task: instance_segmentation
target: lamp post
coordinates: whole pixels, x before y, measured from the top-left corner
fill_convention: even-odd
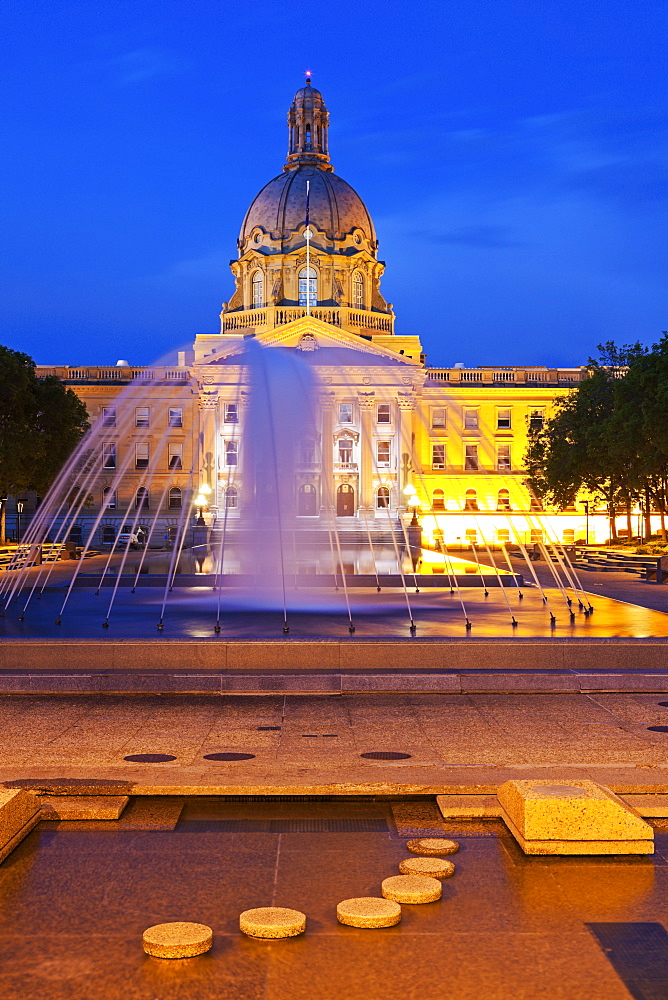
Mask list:
[[[416,489],[410,484],[404,488],[404,493],[408,499],[407,507],[412,510],[412,519],[409,525],[410,528],[419,528],[420,526],[417,515],[420,508],[420,506]]]
[[[197,526],[205,526],[206,524],[203,515],[204,506],[206,508],[208,501],[208,496],[212,493],[212,489],[208,484],[204,483],[199,488],[198,494],[194,502],[195,507],[199,509],[199,515],[196,522]]]
[[[589,545],[589,502],[590,501],[586,500],[582,502],[584,507],[586,519],[586,544]]]
[[[413,566],[413,572],[415,572],[422,552],[422,527],[418,519],[418,513],[420,509],[417,492],[413,486],[409,484],[404,489],[404,493],[408,500],[408,508],[412,510],[412,519],[407,528],[407,534],[411,559]]]
[[[24,507],[24,502],[18,501],[16,505],[17,509],[17,543],[19,543],[21,539],[21,515],[23,511]]]

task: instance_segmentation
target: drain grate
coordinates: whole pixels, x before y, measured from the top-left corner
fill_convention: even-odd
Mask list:
[[[658,703],[658,706],[663,707],[668,707],[668,701],[663,701]]]
[[[282,726],[258,726],[256,731],[281,731]]]
[[[176,759],[176,755],[155,753],[146,753],[144,754],[137,754],[125,756],[124,760],[132,762],[145,763],[156,763],[169,762]]]
[[[650,731],[660,732],[664,733],[668,733],[668,726],[649,726],[646,728]]]
[[[363,758],[378,760],[397,760],[408,759],[412,757],[412,755],[404,752],[378,751],[373,752],[366,752],[359,755]]]
[[[204,759],[215,761],[240,761],[254,759],[255,754],[236,752],[223,752],[221,753],[216,753],[204,755]]]
[[[282,833],[323,833],[388,832],[388,822],[381,818],[363,818],[296,818],[274,819],[238,819],[180,820],[176,826],[176,831],[197,832],[241,833],[245,832]]]
[[[605,922],[586,924],[634,1000],[660,1000],[668,995],[668,933],[660,922]]]

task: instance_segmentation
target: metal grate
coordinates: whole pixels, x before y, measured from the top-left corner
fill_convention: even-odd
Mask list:
[[[204,755],[204,759],[215,761],[240,761],[254,759],[255,755],[254,754],[239,752],[223,752],[219,753],[216,753]]]
[[[605,922],[586,924],[634,1000],[659,1000],[668,996],[668,933],[659,922]]]
[[[652,731],[664,733],[668,733],[668,726],[649,726],[646,728],[650,731]]]
[[[361,758],[380,760],[398,760],[411,758],[412,755],[407,753],[401,752],[379,751],[375,752],[367,752],[360,754]]]
[[[274,833],[321,833],[388,832],[388,823],[384,818],[296,818],[274,819],[236,819],[180,820],[176,826],[176,831],[189,832],[207,832],[230,833],[253,832]]]
[[[145,763],[156,763],[169,762],[176,759],[176,755],[155,753],[146,753],[144,754],[137,754],[125,756],[124,760],[132,762]]]

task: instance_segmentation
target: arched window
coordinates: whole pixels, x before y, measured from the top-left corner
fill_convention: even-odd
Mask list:
[[[306,124],[306,129],[305,146],[306,150],[310,150],[311,146],[311,129],[310,124]]]
[[[101,541],[102,545],[113,545],[116,535],[116,530],[114,526],[110,525],[106,525],[102,527],[101,534]]]
[[[317,304],[317,276],[316,271],[312,268],[303,268],[299,274],[299,305],[304,307],[308,304],[311,308]]]
[[[353,307],[359,309],[364,309],[364,280],[359,271],[355,271],[353,278]]]
[[[180,488],[176,487],[172,487],[169,491],[168,507],[172,510],[180,510],[182,507],[182,492]]]
[[[238,492],[235,486],[228,486],[225,491],[225,507],[228,509],[236,509],[238,506]]]
[[[445,500],[444,491],[441,489],[434,489],[432,496],[432,507],[433,511],[445,511]]]
[[[390,491],[388,487],[384,486],[379,486],[376,492],[376,509],[385,509],[390,507]]]
[[[148,488],[143,487],[139,487],[136,492],[135,503],[136,508],[148,509],[150,500]]]
[[[498,495],[497,510],[502,511],[507,511],[511,509],[510,504],[510,494],[508,489],[499,489]]]
[[[109,487],[105,487],[102,492],[103,504],[107,509],[115,509],[117,501],[116,491]]]
[[[467,510],[478,511],[477,493],[475,489],[467,489],[465,496],[465,502],[464,509]]]
[[[262,308],[264,304],[264,299],[263,276],[261,271],[257,270],[252,274],[251,292],[252,308],[255,309]]]
[[[70,528],[69,533],[68,540],[76,545],[83,545],[83,536],[82,527],[77,524],[73,524]]]

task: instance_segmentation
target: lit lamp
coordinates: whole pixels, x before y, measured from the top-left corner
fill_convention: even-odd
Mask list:
[[[412,518],[409,527],[420,527],[417,516],[420,506],[418,499],[418,495],[415,488],[412,484],[406,486],[403,491],[406,496],[408,501],[407,505],[412,511]]]
[[[207,507],[207,498],[212,492],[211,487],[205,483],[200,486],[198,495],[195,499],[194,504],[199,511],[199,515],[196,524],[199,526],[205,526],[206,523],[203,517],[203,510],[206,505]]]

